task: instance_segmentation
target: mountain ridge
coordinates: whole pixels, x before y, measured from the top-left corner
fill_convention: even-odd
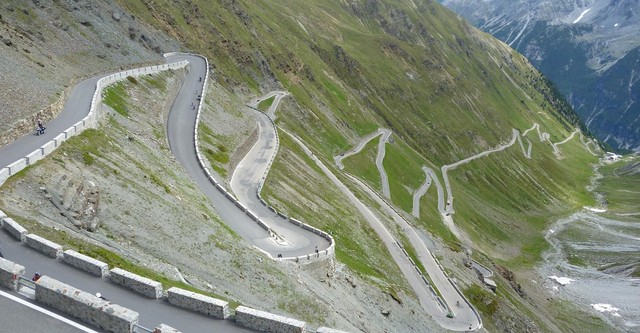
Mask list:
[[[342,2],[285,1],[280,3],[253,1],[118,1],[119,7],[106,0],[98,3],[113,6],[108,12],[123,13],[170,41],[160,47],[167,48],[175,42],[187,50],[208,55],[214,75],[213,92],[206,95],[211,113],[205,112],[201,133],[205,138],[201,147],[213,167],[226,182],[233,168],[228,160],[251,135],[250,125],[233,133],[234,125],[249,118],[230,119],[243,112],[236,103],[217,104],[219,99],[249,100],[272,90],[288,90],[292,95],[280,107],[277,126],[297,134],[325,163],[380,126],[394,130],[388,154],[399,159],[385,162],[390,182],[391,205],[405,207],[411,185],[407,179],[424,177],[423,165],[434,167],[454,163],[511,139],[513,128],[524,131],[539,122],[554,143],[566,139],[580,125],[575,118],[569,120],[543,78],[522,57],[488,35],[478,31],[435,2],[352,1]],[[591,171],[588,165],[594,159],[576,138],[563,146],[563,159],[558,159],[545,142],[532,141],[533,149],[541,152],[528,159],[517,149],[506,149],[504,154],[479,159],[448,174],[456,192],[456,224],[472,237],[470,252],[463,252],[460,240],[447,231],[430,192],[422,199],[419,218],[408,217],[436,249],[442,266],[454,273],[466,295],[479,307],[489,330],[509,330],[515,327],[531,330],[563,331],[569,328],[550,313],[559,308],[586,318],[586,311],[543,299],[546,289],[527,282],[544,248],[542,231],[552,218],[591,201],[583,187]],[[337,261],[323,267],[259,265],[255,258],[250,262],[263,271],[250,270],[250,280],[288,281],[295,283],[295,271],[305,271],[300,290],[307,296],[319,290],[329,290],[339,275],[341,285],[356,289],[356,295],[344,296],[344,303],[357,302],[358,319],[350,320],[342,303],[338,314],[331,309],[337,301],[328,295],[320,297],[320,311],[315,316],[288,299],[278,287],[271,300],[268,288],[255,287],[257,302],[268,308],[310,318],[317,323],[329,317],[361,331],[377,330],[364,322],[369,319],[389,330],[403,317],[404,326],[432,330],[384,248],[359,215],[326,181],[290,139],[284,138],[265,185],[264,196],[270,205],[334,235]],[[498,265],[515,273],[497,276],[501,294],[494,295],[482,288],[474,272],[463,266],[470,253],[488,267]],[[361,289],[385,297],[408,310],[387,320],[378,308],[357,295]],[[247,268],[230,254],[245,258],[251,250],[236,251],[225,242],[212,241],[211,252],[218,253],[231,267]],[[221,283],[222,292],[238,293],[239,281]],[[533,314],[531,309],[543,305],[551,310]],[[122,240],[136,245],[137,239],[119,234]],[[402,230],[390,228],[395,237],[402,239]],[[195,268],[197,277],[202,278],[203,268]],[[312,304],[306,296],[300,304]],[[220,223],[213,218],[205,223]],[[388,216],[377,208],[375,213]]]
[[[526,56],[539,69],[553,81],[566,97],[592,133],[612,148],[633,151],[640,151],[640,109],[636,97],[640,91],[637,80],[640,38],[637,33],[640,22],[640,3],[631,1],[594,0],[582,1],[570,0],[547,2],[532,0],[506,1],[495,0],[491,1],[441,0],[443,4],[467,18],[471,23],[501,39]]]

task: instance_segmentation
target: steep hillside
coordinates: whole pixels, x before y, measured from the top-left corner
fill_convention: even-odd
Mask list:
[[[243,281],[234,281],[217,288],[235,298],[248,299],[256,306],[307,318],[315,324],[334,322],[353,331],[431,331],[437,329],[426,317],[382,243],[353,206],[329,182],[284,130],[303,140],[326,165],[332,165],[333,157],[352,148],[361,138],[383,127],[393,132],[384,164],[390,179],[390,202],[411,224],[429,232],[420,232],[442,264],[482,313],[485,326],[493,331],[576,331],[603,324],[584,309],[551,300],[550,289],[529,281],[547,279],[533,272],[547,246],[543,236],[546,227],[556,218],[593,201],[584,188],[593,170],[588,165],[596,160],[575,128],[581,127],[575,115],[543,77],[523,57],[490,36],[477,30],[434,1],[285,1],[117,0],[118,6],[104,0],[91,6],[105,6],[107,13],[120,10],[141,25],[167,39],[163,45],[179,44],[185,50],[205,54],[212,67],[216,93],[207,95],[208,113],[203,119],[204,150],[210,152],[210,162],[221,177],[229,177],[240,153],[253,141],[248,120],[238,103],[276,89],[290,92],[278,111],[281,147],[262,195],[280,210],[334,234],[338,263],[319,267],[262,265],[247,281],[265,284],[249,291],[237,291]],[[450,180],[449,213],[439,212],[435,189],[422,198],[419,217],[411,217],[411,195],[424,179],[423,165],[435,170],[440,181]],[[217,282],[236,272],[243,279],[247,264],[231,255],[247,258],[249,249],[236,250],[223,242],[210,250],[227,259],[232,272],[216,275]],[[379,191],[371,151],[363,151],[346,170]],[[464,265],[472,258],[494,269],[499,286],[496,295],[483,288],[475,273]],[[392,222],[371,199],[364,199],[389,227]],[[300,288],[288,293],[284,284],[300,274]],[[223,241],[235,237],[206,218],[202,223],[213,223]],[[367,197],[346,176],[334,170],[362,198]],[[497,152],[457,166],[462,160],[493,150]],[[202,278],[208,267],[190,267],[193,275]],[[135,244],[139,241],[121,234],[122,241]],[[120,158],[118,154],[104,158],[103,164]],[[393,228],[392,233],[403,240],[401,228]],[[270,285],[278,296],[268,300]],[[577,324],[565,322],[568,316],[579,319]],[[143,60],[157,59],[156,53],[149,53]],[[149,199],[160,203],[165,199],[151,195]],[[92,11],[79,5],[78,12]],[[107,126],[106,133],[120,128]],[[101,22],[97,15],[89,22]],[[230,98],[234,103],[218,104]]]
[[[639,151],[640,147],[640,107],[637,102],[639,91],[638,80],[640,39],[637,33],[640,22],[638,14],[640,4],[636,1],[591,0],[587,1],[565,0],[561,1],[511,0],[476,1],[458,0],[443,0],[442,3],[466,18],[476,26],[508,44],[523,54],[540,70],[552,80],[569,100],[589,129],[602,141],[614,148]]]
[[[133,16],[107,2],[71,1],[32,1],[6,0],[0,6],[0,38],[2,42],[0,49],[0,65],[4,70],[0,71],[2,86],[0,90],[0,144],[5,144],[33,129],[36,117],[46,121],[59,112],[72,85],[93,74],[137,63],[159,60],[165,51],[177,49],[177,42],[168,39],[156,29],[143,25]]]

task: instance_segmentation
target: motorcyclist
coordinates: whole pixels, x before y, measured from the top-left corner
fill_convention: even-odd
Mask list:
[[[33,280],[34,282],[38,281],[41,276],[42,275],[38,272],[36,272],[32,278],[32,282]]]
[[[37,135],[44,134],[46,129],[43,124],[41,120],[38,119],[37,122],[37,127],[36,132],[37,130]]]

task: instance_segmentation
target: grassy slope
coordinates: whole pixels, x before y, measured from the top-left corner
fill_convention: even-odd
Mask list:
[[[243,86],[258,93],[278,82],[294,95],[295,105],[281,110],[278,124],[297,134],[328,164],[332,156],[351,147],[357,138],[384,126],[393,130],[397,146],[392,146],[388,156],[410,163],[384,162],[390,177],[394,203],[404,210],[409,210],[407,190],[415,188],[422,176],[418,167],[422,165],[439,166],[457,161],[508,141],[513,127],[523,131],[538,122],[555,143],[568,136],[574,126],[559,114],[561,107],[540,76],[522,57],[486,35],[476,31],[434,2],[355,2],[285,0],[277,2],[257,1],[172,1],[118,0],[137,16],[177,37],[190,49],[207,55],[217,74],[213,78],[230,89]],[[473,238],[478,248],[513,269],[526,269],[536,262],[545,245],[540,233],[552,218],[591,201],[584,188],[591,170],[587,163],[595,161],[580,145],[577,138],[562,146],[564,159],[555,159],[548,145],[538,141],[531,133],[533,159],[525,159],[517,146],[458,168],[450,173],[456,201],[455,222]],[[338,203],[332,202],[339,210],[307,216],[303,211],[313,200],[269,189],[276,184],[294,194],[296,186],[309,186],[305,179],[287,174],[287,163],[275,161],[272,181],[267,182],[264,195],[317,227],[324,227],[327,215],[336,220],[355,218]],[[456,242],[440,223],[435,208],[435,191],[432,187],[423,201],[424,206],[419,223],[446,240]],[[362,245],[339,254],[339,259],[358,272],[380,278],[376,265],[357,252],[374,246]],[[337,230],[339,244],[367,228],[354,220],[350,227]],[[394,277],[385,277],[390,285]]]

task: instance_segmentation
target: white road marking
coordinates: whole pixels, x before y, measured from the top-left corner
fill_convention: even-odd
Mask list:
[[[66,323],[76,328],[88,333],[100,333],[98,332],[86,327],[73,321],[63,317],[57,314],[40,307],[24,300],[5,292],[0,290],[0,295],[33,309],[42,313],[58,320]]]

